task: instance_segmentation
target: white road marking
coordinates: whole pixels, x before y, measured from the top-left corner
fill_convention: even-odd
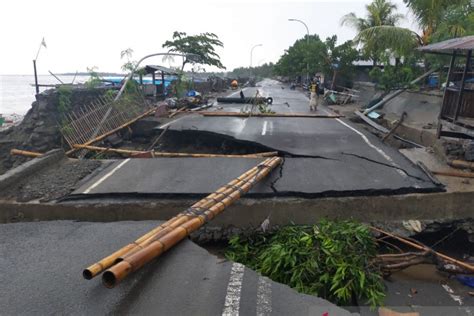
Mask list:
[[[95,188],[108,178],[118,170],[130,160],[130,158],[129,158],[127,159],[126,159],[119,164],[108,173],[101,178],[89,187],[83,192],[85,194],[89,193],[91,190]]]
[[[244,274],[245,268],[242,264],[238,263],[233,263],[232,266],[226,295],[224,308],[222,314],[224,316],[235,316],[239,315],[240,303],[242,283]]]
[[[266,134],[267,128],[267,121],[265,120],[263,124],[262,130],[261,134],[262,136]]]
[[[407,174],[402,171],[398,165],[394,162],[392,158],[381,149],[376,146],[370,142],[368,138],[362,133],[360,132],[356,129],[347,124],[341,120],[337,118],[335,120],[353,131],[359,135],[369,146],[375,150],[383,157],[388,161],[389,161],[391,165],[397,168],[398,169],[396,169],[399,174],[404,177],[407,177]]]
[[[451,298],[460,305],[463,305],[463,301],[461,297],[462,296],[456,295],[455,296],[454,292],[449,285],[445,284],[442,284],[442,286],[446,291]]]
[[[259,275],[258,282],[257,293],[257,297],[256,316],[262,316],[271,315],[272,309],[272,299],[271,284],[268,278]]]

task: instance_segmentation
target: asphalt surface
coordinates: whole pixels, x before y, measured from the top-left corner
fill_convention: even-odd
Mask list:
[[[260,144],[287,156],[284,165],[252,190],[248,195],[286,195],[315,197],[320,196],[344,196],[428,192],[441,190],[415,165],[396,150],[384,144],[374,136],[358,129],[346,120],[330,118],[203,117],[197,113],[180,117],[157,128],[167,128],[175,132],[211,133],[254,144]],[[245,159],[191,158],[169,159],[129,160],[125,163],[120,161],[92,177],[77,190],[72,193],[76,196],[125,194],[184,195],[210,193],[258,163],[259,160]],[[274,100],[272,110],[276,112],[293,113],[309,113],[308,99],[303,93],[285,88],[274,80],[264,80],[261,87],[244,89],[245,96],[253,96],[257,88],[265,96],[272,96]],[[212,109],[218,111],[240,111],[242,107],[252,105],[232,104],[219,104]],[[317,114],[332,114],[328,108],[319,106]],[[233,93],[238,95],[239,91]]]
[[[41,315],[52,314],[75,315],[126,314],[156,315],[283,315],[350,315],[347,311],[317,297],[300,294],[286,286],[273,282],[242,266],[216,257],[187,239],[158,259],[131,275],[114,289],[106,289],[97,278],[89,281],[82,278],[82,272],[84,268],[132,241],[160,223],[154,222],[83,223],[66,221],[49,222],[0,224],[0,315]]]
[[[237,159],[221,158],[162,158],[158,159],[133,159],[117,162],[103,171],[92,177],[70,195],[72,197],[105,195],[142,194],[158,196],[177,195],[202,195],[214,191],[258,164],[264,159],[241,158]],[[275,169],[270,175],[255,186],[247,195],[254,196],[267,196],[274,195],[315,197],[322,196],[360,195],[397,193],[406,192],[410,186],[416,185],[418,191],[433,189],[432,183],[425,180],[423,174],[414,169],[412,174],[403,177],[398,173],[399,169],[392,168],[362,159],[358,159],[355,165],[350,156],[342,156],[339,160],[303,158],[286,158],[283,164]]]

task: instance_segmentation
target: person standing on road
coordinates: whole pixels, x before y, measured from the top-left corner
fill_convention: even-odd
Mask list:
[[[319,76],[317,76],[315,80],[312,80],[310,88],[310,93],[311,91],[310,98],[310,111],[316,111],[319,104],[319,97],[321,89],[321,84]]]

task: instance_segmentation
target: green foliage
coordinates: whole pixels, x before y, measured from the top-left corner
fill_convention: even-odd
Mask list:
[[[226,69],[221,62],[219,56],[215,51],[216,47],[223,47],[223,43],[221,42],[216,34],[207,32],[196,35],[188,35],[184,32],[174,31],[171,41],[166,41],[162,46],[163,48],[167,48],[169,52],[172,52],[184,54],[194,54],[199,56],[199,61],[184,59],[181,69],[184,69],[185,64],[189,63],[194,64],[199,64],[215,66],[221,69]]]
[[[58,110],[60,114],[64,114],[70,112],[72,103],[71,99],[72,93],[72,88],[69,86],[62,85],[64,86],[60,86],[57,90],[58,94]]]
[[[473,4],[466,1],[466,3],[455,5],[448,6],[443,13],[443,17],[440,22],[437,28],[433,33],[431,37],[432,42],[437,42],[452,38],[463,36],[474,35],[474,9]]]
[[[372,59],[375,65],[379,60],[384,58],[387,54],[393,54],[397,57],[407,56],[411,54],[413,50],[420,42],[418,35],[409,29],[398,27],[397,24],[403,17],[403,15],[396,13],[397,6],[389,1],[383,0],[375,0],[366,7],[367,14],[366,18],[359,18],[354,13],[350,13],[344,16],[341,21],[341,25],[347,25],[355,29],[358,33],[354,39],[354,43],[362,45],[362,56],[366,59]]]
[[[88,71],[90,76],[88,80],[85,83],[86,87],[90,89],[93,89],[100,85],[102,81],[97,71],[98,68],[95,66],[91,67],[87,67],[87,71]]]
[[[113,98],[111,99],[115,98],[118,93],[118,91],[111,89],[107,90],[104,94],[104,96],[110,99]]]
[[[286,50],[274,67],[274,71],[277,75],[293,77],[306,73],[307,62],[309,65],[309,70],[311,75],[317,72],[323,72],[328,76],[333,74],[335,64],[339,65],[338,66],[339,75],[349,77],[353,75],[353,68],[352,64],[358,57],[358,53],[352,46],[352,42],[348,41],[336,47],[337,36],[327,38],[325,42],[321,41],[318,35],[310,35],[309,40],[308,37],[302,39],[298,39],[293,45]]]
[[[422,38],[424,46],[432,41],[432,35],[435,34],[440,26],[444,21],[447,13],[457,7],[471,4],[469,0],[403,0],[412,12],[417,20],[419,25],[422,29]]]
[[[227,73],[227,77],[233,78],[246,77],[252,76],[258,78],[257,81],[261,78],[269,78],[273,76],[274,74],[274,67],[275,65],[271,62],[255,67],[242,67],[236,68],[231,72]]]
[[[355,298],[364,299],[373,307],[381,305],[385,296],[383,283],[380,271],[371,263],[376,254],[376,243],[366,226],[350,221],[334,221],[322,220],[315,226],[286,226],[273,233],[257,233],[248,237],[234,236],[230,241],[226,257],[231,260],[240,262],[278,282],[286,284],[303,293],[321,296],[338,304],[353,304]]]

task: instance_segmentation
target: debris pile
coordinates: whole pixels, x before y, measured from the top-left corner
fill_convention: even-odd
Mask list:
[[[64,96],[61,91],[52,89],[37,95],[36,100],[20,124],[0,133],[0,174],[11,168],[19,165],[29,159],[21,156],[10,156],[10,150],[14,148],[24,150],[38,152],[45,152],[55,148],[62,147],[62,138],[59,132],[59,123],[63,112]],[[89,89],[77,87],[78,88],[71,88],[70,93],[67,97],[67,104],[69,109],[73,109],[84,104],[88,104],[105,93],[106,89]]]

